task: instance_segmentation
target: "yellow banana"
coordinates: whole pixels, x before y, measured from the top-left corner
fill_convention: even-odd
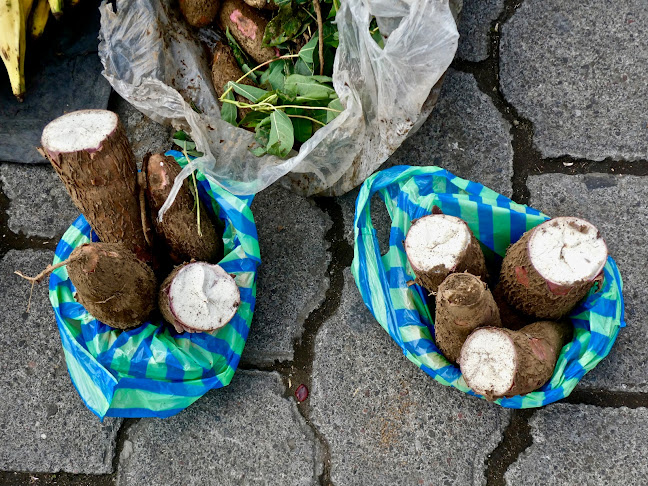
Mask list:
[[[63,11],[63,0],[49,0],[49,3],[51,11],[55,17],[56,18],[58,18],[62,15]]]
[[[29,17],[33,4],[33,0],[22,0],[24,14],[25,20]]]
[[[0,54],[7,70],[14,95],[22,101],[25,90],[24,67],[24,62],[26,42],[26,18],[23,0],[4,0],[0,2]]]
[[[33,39],[38,39],[42,35],[48,20],[50,12],[50,8],[48,0],[36,0],[37,2],[32,13],[29,25],[29,31]]]

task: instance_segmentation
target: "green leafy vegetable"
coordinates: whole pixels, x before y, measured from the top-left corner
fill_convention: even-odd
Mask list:
[[[270,115],[271,125],[267,149],[267,153],[281,157],[286,157],[294,145],[294,129],[289,117],[281,111],[276,110]]]

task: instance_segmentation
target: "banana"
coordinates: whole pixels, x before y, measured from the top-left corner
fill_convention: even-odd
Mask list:
[[[50,8],[48,0],[36,0],[37,2],[32,13],[29,24],[29,31],[33,39],[38,39],[42,35],[48,20],[50,12]]]
[[[25,93],[24,62],[26,43],[26,17],[23,0],[5,0],[0,2],[0,54],[7,70],[14,95],[22,102]]]
[[[51,11],[55,17],[56,18],[58,18],[62,15],[63,11],[63,0],[49,0],[49,3]]]

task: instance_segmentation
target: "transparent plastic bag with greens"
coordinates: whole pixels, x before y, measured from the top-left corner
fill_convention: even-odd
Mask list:
[[[286,181],[303,194],[343,194],[358,185],[395,151],[409,134],[421,125],[431,110],[434,98],[430,93],[449,65],[456,51],[458,34],[448,0],[342,0],[336,15],[339,43],[334,62],[333,85],[345,110],[317,132],[286,160],[270,155],[257,157],[249,151],[255,144],[253,133],[233,126],[221,119],[219,105],[212,83],[208,56],[194,31],[189,30],[170,0],[116,0],[116,13],[112,5],[105,2],[101,5],[101,25],[99,53],[105,69],[103,74],[118,93],[139,110],[154,120],[187,131],[203,155],[188,165],[178,178],[184,178],[197,167],[209,178],[236,194],[256,193],[285,175],[290,174]],[[369,30],[373,17],[386,38],[383,48],[377,44]]]

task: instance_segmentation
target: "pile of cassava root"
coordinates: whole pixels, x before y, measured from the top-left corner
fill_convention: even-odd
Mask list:
[[[438,347],[448,360],[459,365],[466,383],[473,391],[491,400],[525,394],[540,388],[552,377],[561,348],[571,340],[572,325],[563,318],[586,296],[595,283],[602,285],[603,268],[607,259],[607,248],[597,229],[587,221],[573,217],[560,217],[551,219],[528,231],[507,249],[493,294],[488,287],[489,278],[484,255],[478,242],[465,222],[457,217],[442,214],[436,206],[432,214],[413,221],[404,243],[408,260],[416,277],[415,282],[435,296],[435,340]]]
[[[48,268],[37,277],[25,277],[34,284],[57,268],[66,265],[69,277],[76,289],[75,297],[93,317],[112,327],[123,329],[135,327],[155,317],[156,309],[179,332],[211,332],[226,325],[235,314],[240,303],[240,293],[233,277],[215,263],[223,257],[222,236],[187,180],[163,219],[158,218],[158,212],[169,194],[180,168],[174,158],[158,154],[145,156],[142,171],[138,173],[132,149],[117,114],[104,110],[82,110],[63,115],[47,125],[41,135],[42,152],[52,164],[73,200],[101,241],[81,245],[75,248],[67,260]]]

